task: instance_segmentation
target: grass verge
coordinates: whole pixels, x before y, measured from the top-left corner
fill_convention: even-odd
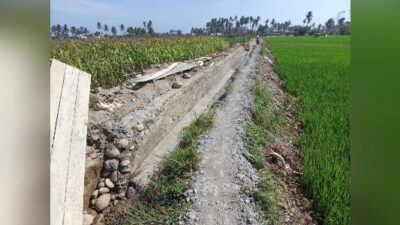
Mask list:
[[[273,138],[270,134],[279,124],[279,116],[272,112],[270,107],[271,99],[266,86],[262,82],[260,79],[256,78],[256,83],[252,91],[254,99],[254,106],[251,111],[253,122],[246,126],[245,131],[245,146],[250,155],[249,158],[250,162],[259,170],[260,176],[260,181],[258,185],[258,189],[254,191],[245,190],[245,192],[254,198],[258,203],[264,213],[264,224],[282,224],[282,213],[279,208],[278,204],[281,200],[279,189],[277,182],[277,178],[269,171],[266,163],[263,158],[264,152],[269,143],[271,143]]]
[[[168,156],[161,161],[158,172],[153,176],[152,180],[148,186],[137,194],[132,202],[134,209],[123,222],[124,225],[147,224],[171,224],[177,222],[178,218],[184,211],[187,205],[184,194],[191,186],[192,179],[191,178],[193,174],[198,168],[200,157],[196,147],[199,137],[210,128],[212,127],[214,115],[219,103],[214,103],[208,113],[199,116],[187,127],[183,130],[180,141],[176,149]]]

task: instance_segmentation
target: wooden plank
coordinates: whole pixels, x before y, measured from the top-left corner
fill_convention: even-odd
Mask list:
[[[171,70],[178,65],[178,63],[174,63],[167,67],[167,68],[156,72],[152,74],[146,75],[145,76],[134,79],[133,82],[137,83],[144,82],[156,79],[157,77],[161,76]]]
[[[51,199],[50,203],[51,207],[51,225],[71,225],[82,224],[83,199],[83,195],[85,164],[85,157],[86,135],[90,85],[90,75],[70,66],[67,65],[64,74],[58,72],[61,70],[51,69],[51,75],[52,83],[56,84],[54,88],[61,86],[59,101],[52,99],[51,102],[56,102],[51,108],[59,106],[57,110],[51,109],[52,117],[56,118],[54,132],[53,142],[51,148],[50,170],[51,178]],[[64,76],[63,85],[57,84],[60,80],[58,76]],[[51,98],[56,97],[54,94]]]

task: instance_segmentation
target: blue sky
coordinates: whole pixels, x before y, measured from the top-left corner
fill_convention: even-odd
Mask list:
[[[344,15],[348,20],[350,13],[350,0],[141,0],[51,0],[51,24],[64,24],[88,27],[90,31],[95,31],[97,21],[110,26],[119,26],[122,22],[126,27],[131,26],[142,26],[142,22],[151,19],[157,32],[165,32],[171,29],[180,29],[184,32],[189,32],[191,27],[204,27],[207,21],[214,17],[227,17],[236,15],[255,16],[259,15],[263,21],[274,18],[280,22],[287,20],[291,20],[293,24],[301,24],[307,11],[311,10],[314,14],[313,20],[316,24],[325,22],[330,18],[336,18],[339,11],[346,10]]]

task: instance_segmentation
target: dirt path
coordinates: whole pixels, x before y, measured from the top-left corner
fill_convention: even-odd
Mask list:
[[[254,187],[258,178],[256,170],[253,168],[243,155],[244,149],[242,142],[244,124],[251,119],[249,113],[249,109],[251,102],[251,87],[254,82],[252,78],[259,55],[259,46],[256,46],[245,58],[234,76],[234,80],[232,83],[232,89],[219,109],[216,114],[214,128],[204,137],[200,140],[200,144],[198,148],[202,156],[202,162],[194,186],[193,195],[194,205],[191,210],[186,216],[186,224],[256,224],[256,214],[253,210],[254,203],[253,200],[240,193],[242,187]]]

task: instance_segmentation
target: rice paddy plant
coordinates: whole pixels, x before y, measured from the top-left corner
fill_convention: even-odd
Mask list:
[[[300,98],[300,106],[299,119],[303,126],[300,138],[300,146],[304,156],[302,181],[308,192],[314,201],[318,215],[323,224],[350,224],[350,163],[351,159],[350,152],[350,36],[332,36],[327,38],[301,37],[285,37],[269,38],[268,41],[276,58],[275,70],[281,77],[288,92]]]

